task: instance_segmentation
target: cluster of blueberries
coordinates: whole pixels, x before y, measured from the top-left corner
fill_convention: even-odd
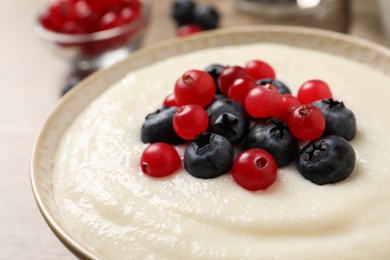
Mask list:
[[[175,22],[178,28],[178,35],[182,35],[189,34],[203,30],[208,30],[218,28],[220,16],[217,10],[213,5],[207,4],[197,5],[194,1],[190,0],[176,0],[172,3],[171,10],[171,17]]]
[[[291,133],[286,123],[276,118],[254,119],[249,116],[242,105],[221,93],[217,93],[212,104],[208,106],[207,111],[209,118],[209,126],[207,132],[200,135],[193,140],[186,149],[183,160],[185,169],[193,176],[206,179],[217,177],[231,170],[234,159],[233,145],[240,144],[243,149],[259,148],[268,151],[274,158],[279,168],[285,166],[297,159],[297,168],[303,177],[319,185],[334,183],[344,180],[351,174],[355,166],[356,157],[354,150],[348,141],[352,140],[356,134],[356,120],[354,114],[341,102],[336,101],[330,98],[314,102],[313,105],[320,109],[324,116],[326,123],[324,134],[321,138],[308,143],[300,151],[299,146],[303,144]],[[141,130],[141,138],[144,143],[164,142],[174,145],[189,142],[177,136],[171,124],[178,107],[174,107],[164,107],[147,116]],[[280,93],[285,94],[291,93],[290,89],[281,81],[274,79],[264,79],[257,81],[258,85],[274,84]],[[223,70],[223,65],[213,64],[204,69],[214,78],[218,87],[218,79]]]

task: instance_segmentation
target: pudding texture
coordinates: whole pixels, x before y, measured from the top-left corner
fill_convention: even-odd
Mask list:
[[[390,78],[366,65],[340,57],[321,52],[275,44],[252,44],[208,49],[168,59],[129,73],[92,102],[73,122],[63,136],[57,151],[54,169],[54,190],[57,203],[66,221],[81,238],[103,255],[110,259],[243,259],[390,259],[390,174],[388,149],[390,145],[390,120],[388,114],[390,110]],[[230,173],[214,179],[203,180],[195,178],[183,170],[169,177],[158,179],[145,176],[139,168],[140,155],[147,145],[141,142],[141,128],[146,115],[160,108],[165,96],[172,92],[176,79],[189,69],[202,69],[213,63],[244,66],[246,62],[253,59],[262,59],[274,68],[278,79],[287,84],[295,95],[300,85],[309,79],[322,79],[329,84],[336,100],[342,101],[356,114],[358,130],[355,139],[351,141],[357,157],[355,170],[348,179],[337,184],[320,186],[304,179],[298,172],[294,163],[279,169],[277,181],[265,191],[252,192],[244,189],[234,182]],[[183,155],[183,147],[178,147],[179,152]]]

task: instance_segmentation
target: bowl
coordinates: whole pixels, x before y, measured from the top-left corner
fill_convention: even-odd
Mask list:
[[[48,28],[51,26],[43,26],[44,17],[47,13],[44,11],[39,12],[34,22],[33,28],[35,33],[54,54],[69,62],[78,69],[86,71],[91,71],[111,65],[115,62],[124,58],[131,52],[139,48],[146,31],[148,25],[150,14],[150,0],[141,0],[142,6],[140,16],[136,19],[122,25],[108,29],[87,33],[66,33],[55,31]]]
[[[366,41],[337,33],[320,30],[296,27],[274,26],[252,26],[246,27],[222,29],[211,32],[205,32],[182,39],[174,39],[142,49],[134,53],[125,60],[110,67],[96,72],[84,80],[61,99],[44,124],[38,136],[33,149],[31,165],[31,179],[32,189],[38,206],[42,215],[52,230],[62,243],[80,258],[95,259],[104,259],[105,257],[89,244],[81,239],[74,229],[64,219],[57,204],[53,186],[53,169],[56,151],[62,136],[72,122],[90,103],[110,86],[127,75],[131,71],[148,66],[171,57],[207,48],[246,44],[259,42],[285,44],[332,54],[365,64],[388,75],[390,74],[390,50]]]

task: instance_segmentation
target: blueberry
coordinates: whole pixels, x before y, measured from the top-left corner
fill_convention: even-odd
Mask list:
[[[256,81],[257,85],[261,85],[272,84],[276,87],[281,94],[291,94],[291,90],[287,87],[287,85],[280,81],[275,79],[269,78],[265,79],[263,79]]]
[[[226,138],[232,143],[237,143],[241,141],[249,130],[249,120],[244,108],[237,102],[233,100],[229,99],[222,99],[213,102],[208,108],[207,110],[209,117],[209,126],[208,131],[214,133],[220,134]]]
[[[216,93],[218,94],[215,94],[214,98],[214,102],[218,100],[228,99],[229,98],[225,95],[221,93]]]
[[[348,141],[352,140],[356,134],[356,120],[353,112],[347,108],[345,106],[343,102],[339,102],[332,99],[326,99],[314,102],[313,105],[319,108],[322,112],[325,118],[326,124],[324,135],[338,135],[342,137]]]
[[[280,120],[275,118],[271,118],[266,120],[257,122],[250,130],[245,142],[245,148],[248,149],[255,148],[259,148],[268,151],[275,159],[279,168],[288,164],[295,159],[298,153],[298,142],[296,138],[291,134],[288,127],[284,122]]]
[[[199,136],[186,148],[183,161],[185,169],[194,177],[206,179],[215,178],[230,171],[233,165],[234,157],[234,152],[232,144],[227,139],[220,135],[211,133],[204,133]]]
[[[356,159],[354,150],[350,144],[343,138],[337,135],[333,135],[324,137],[308,144],[300,152],[297,165],[299,171],[303,177],[318,185],[330,184],[342,181],[348,177],[352,172],[355,166]]]
[[[64,95],[69,91],[77,84],[82,80],[78,78],[71,78],[63,87],[61,90],[60,96],[62,97]]]
[[[219,92],[220,93],[218,81],[218,79],[221,73],[223,72],[224,66],[219,64],[212,64],[208,66],[203,70],[212,76],[214,80],[217,87],[217,92]]]
[[[177,136],[173,128],[173,123],[172,125],[173,118],[177,110],[177,107],[165,107],[156,111],[146,116],[145,120],[142,126],[141,133],[141,138],[142,142],[147,143],[163,142],[174,145],[186,142],[185,140]]]
[[[213,29],[217,28],[219,23],[219,14],[214,6],[208,4],[204,4],[196,7],[195,10],[194,20],[197,25],[199,25],[202,29],[206,30]]]
[[[193,23],[194,17],[195,7],[195,3],[191,0],[176,0],[172,3],[171,10],[171,16],[175,21],[178,27],[179,26],[180,26]]]

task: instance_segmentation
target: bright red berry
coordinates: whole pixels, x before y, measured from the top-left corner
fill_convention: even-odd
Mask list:
[[[179,106],[190,104],[196,104],[205,107],[209,105],[213,100],[216,92],[216,86],[213,78],[206,72],[199,70],[189,70],[182,75],[176,82],[174,90],[176,101]]]
[[[188,25],[183,25],[178,28],[176,35],[179,36],[187,36],[202,31],[202,28],[195,24],[186,24]]]
[[[122,23],[120,15],[117,14],[113,12],[109,12],[109,13],[104,14],[99,21],[97,29],[99,31],[105,30],[109,29],[114,28],[121,25]]]
[[[163,106],[167,106],[171,107],[174,106],[178,106],[176,102],[174,93],[170,93],[172,94],[167,95],[165,99],[164,98]]]
[[[247,71],[243,68],[239,66],[227,66],[220,75],[218,79],[218,82],[219,88],[223,94],[228,95],[229,88],[231,85],[236,79],[244,77],[248,75]]]
[[[165,143],[158,142],[149,145],[143,152],[141,156],[140,163],[140,167],[143,173],[149,175],[153,177],[162,177],[167,176],[177,171],[181,166],[181,159],[178,153],[173,146]]]
[[[329,98],[333,98],[332,93],[328,85],[328,84],[321,80],[310,80],[302,84],[298,91],[297,97],[299,101],[303,104],[309,104],[315,101]]]
[[[266,78],[270,78],[274,79],[276,77],[275,73],[273,69],[270,65],[263,61],[259,60],[251,60],[253,61],[249,61],[246,65],[245,68],[249,75],[256,80],[264,79]]]
[[[288,121],[288,125],[292,134],[299,139],[304,140],[313,140],[319,138],[323,133],[325,129],[325,119],[320,109],[314,106],[309,104],[305,104],[298,107],[292,110],[289,116]]]
[[[244,151],[235,160],[233,165],[232,174],[233,179],[242,187],[248,190],[255,191],[268,188],[272,184],[274,183],[277,177],[277,165],[275,160],[272,155],[264,150],[255,148]]]
[[[175,114],[173,118],[173,126],[175,131],[177,135],[186,140],[193,140],[197,136],[207,130],[209,122],[208,114],[204,108],[198,105],[191,104],[189,105],[180,106]]]
[[[229,98],[235,100],[241,104],[244,105],[246,96],[250,90],[257,86],[256,81],[252,78],[248,76],[245,77],[236,79],[229,88],[228,95]]]
[[[280,111],[279,110],[279,114],[275,115],[277,117],[285,122],[288,122],[288,118],[292,109],[293,109],[301,105],[301,104],[298,99],[294,96],[290,94],[284,94],[283,96],[282,94],[283,102],[282,107]]]
[[[129,7],[125,7],[120,11],[120,15],[121,19],[123,22],[123,24],[127,24],[132,22],[139,18],[140,12],[136,10],[134,10]]]
[[[282,107],[283,101],[282,96],[275,86],[271,84],[268,84],[263,86],[258,86],[249,91],[246,97],[245,102],[245,107],[249,115],[256,118],[263,118],[278,115]]]

